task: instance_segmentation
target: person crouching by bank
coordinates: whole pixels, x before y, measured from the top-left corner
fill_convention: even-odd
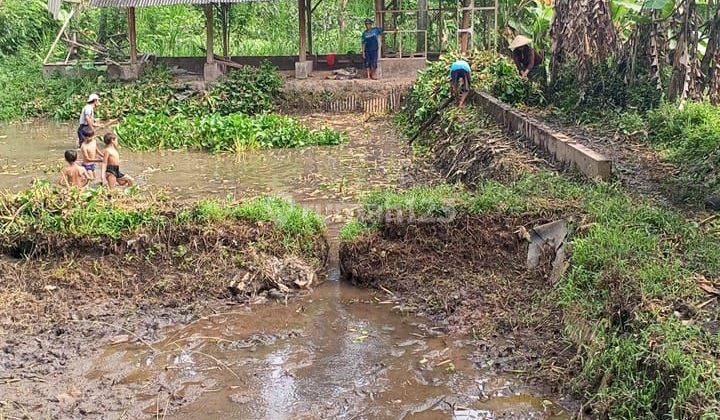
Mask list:
[[[90,95],[86,104],[83,108],[79,119],[78,138],[79,142],[77,147],[81,147],[89,133],[94,133],[96,129],[95,109],[99,104],[100,97],[94,93]]]
[[[458,107],[463,108],[471,90],[471,68],[468,62],[464,60],[457,60],[450,66],[450,77],[451,89],[453,97],[460,97]]]
[[[366,29],[363,33],[361,46],[364,63],[364,67],[366,70],[366,75],[368,79],[376,79],[376,72],[378,64],[380,43],[380,38],[383,32],[383,28],[374,27],[372,19],[365,19],[365,25]]]
[[[543,62],[543,58],[532,46],[532,42],[529,38],[519,35],[514,38],[509,47],[512,52],[512,57],[520,76],[545,85],[547,81]]]

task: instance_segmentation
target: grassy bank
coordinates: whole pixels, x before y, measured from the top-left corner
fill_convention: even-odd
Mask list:
[[[77,251],[71,247],[56,246],[64,243],[82,245],[83,249],[91,248],[97,251],[107,251],[142,237],[144,242],[152,242],[152,238],[166,230],[186,227],[210,226],[216,223],[267,223],[273,226],[287,252],[303,252],[313,249],[314,242],[325,233],[325,226],[321,216],[281,199],[267,197],[241,202],[231,200],[219,201],[205,200],[186,206],[173,205],[170,199],[162,195],[148,195],[135,191],[109,199],[105,189],[90,191],[70,190],[66,191],[46,183],[38,183],[34,187],[16,194],[7,193],[0,197],[0,242],[4,251],[17,254],[18,249],[24,255],[73,253]]]
[[[167,197],[136,192],[110,197],[104,189],[88,192],[61,190],[47,184],[38,184],[25,192],[0,195],[0,270],[4,273],[0,282],[0,310],[11,315],[0,320],[0,331],[29,341],[55,329],[68,332],[60,340],[82,340],[87,327],[98,321],[109,325],[142,308],[155,311],[172,310],[193,313],[194,308],[223,305],[230,299],[241,301],[285,296],[293,292],[314,287],[323,274],[328,252],[325,223],[319,215],[279,198],[262,197],[241,202],[230,200],[204,200],[187,204],[176,204]],[[107,335],[108,329],[104,327],[97,330]]]
[[[558,176],[542,174],[527,176],[514,183],[485,182],[470,194],[453,188],[421,189],[405,193],[385,192],[369,196],[364,208],[367,217],[349,224],[343,231],[342,237],[346,244],[366,240],[388,223],[406,220],[405,215],[430,216],[435,220],[466,215],[496,215],[545,220],[572,214],[576,217],[571,242],[572,258],[567,274],[535,303],[538,314],[543,307],[557,307],[562,311],[563,335],[557,338],[573,343],[579,354],[564,367],[576,375],[570,384],[583,395],[597,413],[617,418],[693,418],[718,414],[720,383],[716,350],[720,342],[717,333],[717,301],[705,303],[711,297],[700,288],[702,278],[712,282],[720,273],[720,242],[718,225],[699,225],[667,209],[634,200],[612,185],[591,186],[572,182]],[[528,322],[534,328],[540,320],[534,313]],[[386,287],[393,288],[393,279],[387,279]],[[446,290],[435,289],[435,294],[444,295]],[[465,278],[453,282],[470,283]]]

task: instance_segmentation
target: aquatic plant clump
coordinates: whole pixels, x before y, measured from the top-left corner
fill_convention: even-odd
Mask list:
[[[697,418],[714,413],[720,402],[720,373],[715,352],[720,344],[716,331],[718,323],[713,279],[720,277],[720,240],[717,222],[699,226],[671,210],[633,199],[616,187],[605,185],[583,185],[550,174],[532,174],[514,182],[484,181],[472,193],[454,192],[444,187],[435,191],[413,190],[403,194],[391,191],[374,195],[365,202],[366,215],[380,207],[386,217],[360,218],[346,228],[340,256],[346,273],[359,283],[400,292],[412,305],[457,325],[480,331],[529,331],[532,336],[541,335],[540,344],[528,338],[530,346],[541,345],[539,353],[558,355],[547,363],[557,365],[562,373],[554,378],[564,382],[573,375],[572,387],[582,391],[597,413],[619,418]],[[536,282],[523,277],[526,249],[512,240],[538,224],[569,216],[571,235],[567,244],[572,253],[566,274],[554,281],[548,276]],[[486,246],[487,241],[508,235],[506,245]],[[453,217],[437,217],[436,208],[454,209]],[[474,253],[482,254],[465,265],[461,256]],[[479,267],[496,264],[482,275],[476,275]],[[558,370],[547,372],[540,368],[538,374],[558,375]],[[496,248],[498,255],[489,256],[482,253]],[[498,300],[494,290],[503,290],[503,298]],[[415,210],[414,218],[407,218],[408,210]],[[453,238],[470,236],[456,244]],[[439,267],[437,271],[427,271],[425,267]],[[514,250],[510,255],[499,255],[509,249]]]
[[[174,149],[202,149],[213,153],[234,152],[250,149],[291,148],[318,145],[336,145],[346,141],[346,136],[330,129],[310,130],[294,118],[277,115],[268,115],[250,116],[239,114],[225,116],[217,114],[189,119],[183,115],[170,116],[159,114],[129,117],[117,128],[117,132],[125,146],[137,150]]]

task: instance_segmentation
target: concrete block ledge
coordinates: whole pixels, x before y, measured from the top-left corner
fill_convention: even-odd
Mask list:
[[[525,114],[509,105],[486,93],[478,93],[474,100],[490,115],[509,132],[521,135],[550,154],[556,161],[570,165],[591,179],[610,180],[612,173],[612,163],[610,159],[599,153],[579,143],[563,133],[554,130],[542,122]]]

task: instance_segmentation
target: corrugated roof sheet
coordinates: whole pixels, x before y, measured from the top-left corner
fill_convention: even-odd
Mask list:
[[[216,4],[223,3],[247,3],[251,2],[268,1],[266,0],[92,0],[90,5],[97,7],[113,7],[117,8],[138,7],[142,7],[165,6],[185,4],[200,5],[212,3]]]

